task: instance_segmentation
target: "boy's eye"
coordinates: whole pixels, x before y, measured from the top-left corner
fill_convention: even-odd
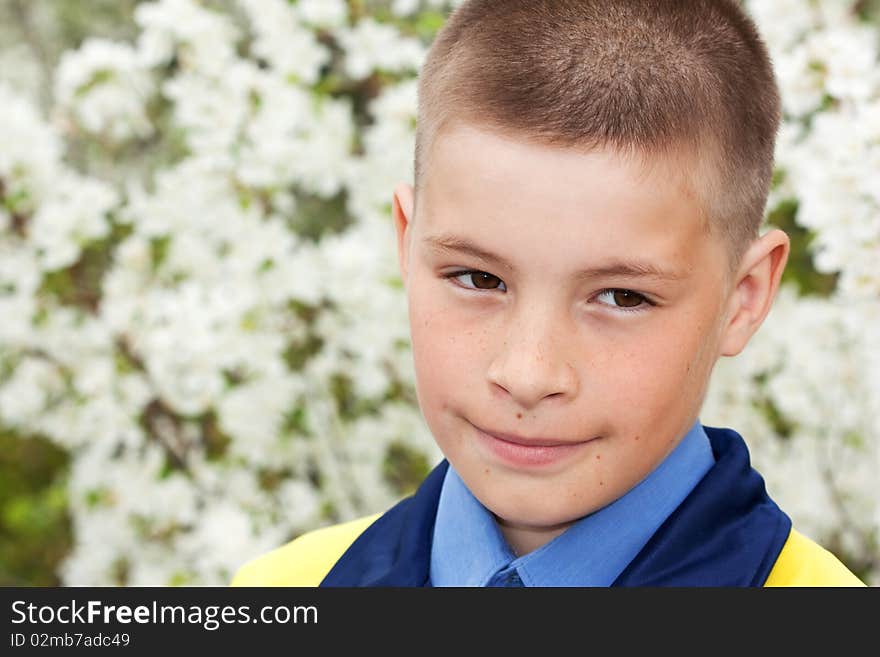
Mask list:
[[[599,293],[596,298],[606,305],[610,305],[616,307],[629,310],[636,309],[645,304],[654,305],[644,296],[631,290],[623,289],[608,289]]]
[[[461,281],[462,286],[468,289],[477,289],[488,290],[501,289],[505,291],[506,287],[503,281],[497,277],[487,272],[474,270],[452,272],[444,275],[444,278],[459,279],[470,282],[471,285]]]
[[[629,312],[635,312],[643,310],[648,306],[652,306],[656,304],[640,293],[631,290],[618,288],[611,288],[600,291],[596,297],[602,305],[608,305]],[[487,272],[476,270],[453,271],[443,275],[443,278],[459,280],[459,285],[467,289],[478,290],[497,290],[506,291],[506,285],[501,279]]]

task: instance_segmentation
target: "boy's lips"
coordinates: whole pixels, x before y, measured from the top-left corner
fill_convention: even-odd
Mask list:
[[[552,447],[569,446],[589,442],[585,440],[567,440],[537,437],[527,437],[506,433],[483,429],[476,425],[472,425],[477,429],[483,433],[499,440],[528,447]]]
[[[578,451],[583,446],[594,439],[570,440],[552,439],[540,437],[526,437],[515,434],[488,432],[472,424],[476,431],[481,443],[496,457],[509,464],[516,466],[541,466],[557,462]]]

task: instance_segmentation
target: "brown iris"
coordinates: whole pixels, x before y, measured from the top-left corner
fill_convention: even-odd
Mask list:
[[[470,276],[474,286],[480,289],[495,289],[501,281],[500,279],[486,272],[471,272]],[[495,281],[495,285],[491,284]]]
[[[637,293],[627,290],[614,290],[613,293],[615,304],[621,307],[635,307],[639,305],[644,301],[644,297],[643,297]]]

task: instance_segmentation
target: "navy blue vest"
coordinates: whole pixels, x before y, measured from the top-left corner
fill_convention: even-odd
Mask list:
[[[747,448],[741,436],[733,430],[705,427],[716,462],[691,493],[660,527],[615,582],[613,586],[761,586],[769,574],[790,532],[791,520],[767,495],[762,477],[751,467]],[[322,581],[320,586],[366,587],[417,587],[429,585],[429,569],[434,523],[440,492],[449,463],[445,459],[430,472],[413,496],[402,500],[382,515],[353,542]]]

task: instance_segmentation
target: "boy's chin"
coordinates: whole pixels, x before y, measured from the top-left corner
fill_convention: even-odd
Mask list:
[[[539,532],[543,531],[550,532],[563,529],[584,517],[611,503],[616,495],[602,493],[588,498],[581,497],[566,504],[558,504],[559,498],[549,492],[543,499],[535,499],[522,503],[513,503],[509,500],[488,500],[482,504],[493,513],[500,526]]]

